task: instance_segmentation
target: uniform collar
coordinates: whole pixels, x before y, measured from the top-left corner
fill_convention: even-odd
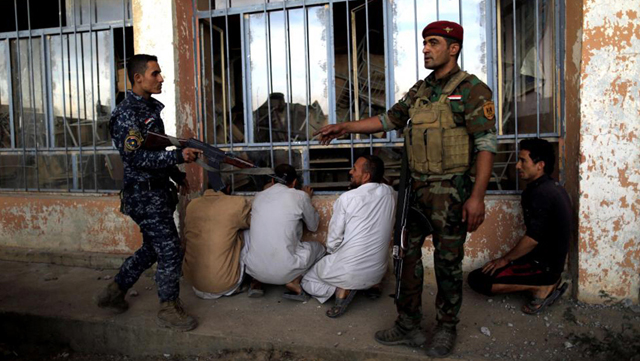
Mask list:
[[[145,99],[145,98],[135,93],[131,90],[127,90],[127,96],[133,97],[133,99],[146,105],[157,109],[159,111],[163,109],[164,105],[159,101],[152,97],[148,98],[150,99]]]
[[[438,85],[439,84],[446,84],[450,78],[461,70],[458,64],[456,63],[454,67],[443,77],[439,79],[435,79],[435,71],[431,72],[427,77],[425,80],[429,85],[434,86]]]

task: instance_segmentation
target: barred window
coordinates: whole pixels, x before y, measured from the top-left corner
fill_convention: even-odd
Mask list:
[[[15,0],[1,5],[5,21],[0,30],[0,190],[47,190],[81,192],[115,191],[121,187],[122,167],[119,156],[113,147],[108,128],[110,114],[130,86],[125,81],[126,58],[133,55],[133,37],[130,0],[94,0],[22,1]]]

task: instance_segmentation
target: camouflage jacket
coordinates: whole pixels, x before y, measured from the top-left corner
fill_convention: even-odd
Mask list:
[[[152,98],[148,100],[128,90],[127,97],[113,110],[109,125],[112,139],[121,156],[124,168],[124,187],[129,186],[138,182],[150,180],[168,180],[170,176],[176,183],[181,184],[186,175],[178,169],[176,165],[184,162],[181,150],[161,151],[153,151],[142,149],[143,142],[150,130],[164,135],[164,125],[159,113],[165,107],[162,103]]]
[[[492,101],[492,92],[485,84],[474,75],[469,75],[453,92],[450,97],[451,109],[454,115],[454,120],[457,124],[466,126],[468,133],[472,136],[474,145],[474,153],[481,151],[489,151],[496,154],[497,148],[497,138],[495,132],[495,122],[494,105]],[[401,130],[406,126],[409,119],[409,110],[416,99],[418,90],[424,81],[428,84],[427,95],[430,91],[430,100],[434,102],[439,99],[444,87],[453,75],[459,72],[461,68],[457,66],[441,79],[436,79],[433,72],[423,80],[419,80],[407,93],[407,94],[394,105],[385,113],[379,116],[385,131],[396,129]]]

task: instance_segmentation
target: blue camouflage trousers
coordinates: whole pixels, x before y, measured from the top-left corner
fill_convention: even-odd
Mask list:
[[[459,322],[458,315],[462,302],[462,287],[463,283],[462,262],[464,255],[464,245],[466,237],[466,222],[462,222],[462,210],[464,203],[469,197],[472,184],[468,176],[455,176],[452,180],[433,181],[429,182],[417,181],[413,183],[414,195],[411,206],[418,209],[428,217],[433,227],[434,264],[437,287],[436,306],[436,321],[449,327],[453,327]],[[425,239],[422,226],[410,217],[408,221],[408,248],[404,254],[402,278],[399,298],[396,305],[399,316],[396,322],[402,327],[409,329],[419,326],[422,318],[422,299],[424,270],[422,260],[422,249]]]
[[[172,301],[179,297],[179,280],[181,273],[183,254],[173,215],[175,210],[175,205],[172,200],[168,190],[133,190],[123,196],[123,203],[124,213],[129,215],[139,226],[143,236],[143,244],[134,254],[125,260],[115,278],[115,282],[119,285],[121,289],[126,291],[134,285],[145,270],[149,268],[156,262],[158,263],[155,278],[160,302]]]

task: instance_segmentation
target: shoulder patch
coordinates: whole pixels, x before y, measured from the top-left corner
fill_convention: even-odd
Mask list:
[[[124,145],[125,150],[130,151],[134,151],[138,149],[142,144],[143,139],[140,132],[136,130],[130,130],[128,136],[125,138]]]
[[[147,118],[144,122],[144,124],[148,126],[150,124],[155,120],[152,118]]]
[[[488,120],[492,120],[495,116],[495,106],[493,101],[489,101],[485,103],[483,107],[483,111],[485,116]]]

